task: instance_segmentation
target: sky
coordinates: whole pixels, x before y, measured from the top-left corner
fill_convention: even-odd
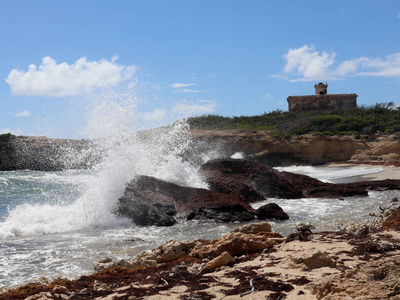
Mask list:
[[[0,92],[0,134],[10,132],[17,135],[43,135],[60,138],[89,138],[119,127],[141,129],[169,124],[183,117],[210,114],[226,116],[258,115],[275,110],[288,110],[287,97],[291,95],[314,95],[314,83],[328,82],[328,93],[358,93],[358,105],[370,105],[383,102],[393,102],[400,106],[400,0],[275,1],[257,0],[121,0],[117,1],[93,0],[77,1],[31,0],[12,1],[0,0]]]

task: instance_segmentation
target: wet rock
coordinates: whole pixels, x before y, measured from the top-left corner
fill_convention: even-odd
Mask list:
[[[108,257],[105,258],[99,261],[99,263],[108,263],[112,262],[112,259]]]
[[[273,169],[255,162],[241,159],[216,159],[203,164],[199,172],[205,179],[212,190],[224,193],[242,195],[245,186],[249,187],[248,190],[251,191],[251,197],[244,196],[247,202],[252,202],[270,197],[289,198],[301,198],[302,194],[301,190],[285,179],[280,177],[278,172]]]
[[[254,220],[255,216],[253,212],[250,212],[240,204],[231,205],[227,204],[218,204],[208,204],[192,212],[188,215],[187,220],[198,219],[212,219],[218,222],[244,222]]]
[[[244,254],[256,252],[273,246],[275,242],[262,235],[247,234],[239,232],[234,232],[217,239],[211,240],[209,244],[196,247],[188,254],[193,257],[202,259],[207,258],[214,258],[226,251],[232,256],[240,256]]]
[[[285,220],[289,219],[289,215],[286,214],[280,206],[274,203],[269,203],[267,204],[262,206],[257,209],[255,213],[256,213],[257,218],[260,220],[272,219]]]
[[[225,251],[226,252],[221,253],[220,255],[207,263],[202,270],[202,272],[212,271],[213,270],[222,266],[226,266],[227,265],[232,264],[236,261],[235,260],[229,253]]]
[[[119,199],[119,203],[118,214],[130,218],[135,224],[143,226],[148,226],[152,225],[159,226],[171,226],[176,223],[176,219],[173,217],[176,213],[175,208],[171,205],[163,205],[159,203],[150,204],[148,203],[136,203],[124,197]]]
[[[400,180],[390,180],[370,181],[340,184],[325,183],[305,175],[281,172],[255,162],[239,159],[219,159],[209,161],[201,166],[200,172],[212,189],[220,192],[232,194],[241,195],[244,186],[248,186],[250,190],[254,191],[265,198],[272,198],[270,197],[290,199],[299,198],[321,197],[334,198],[356,196],[368,196],[368,190],[396,190],[400,189]],[[248,197],[245,201],[252,202],[258,199],[257,197]]]
[[[123,198],[119,198],[119,206],[117,212],[120,216],[127,217],[139,225],[150,225],[167,226],[172,225],[177,221],[171,216],[185,217],[204,206],[206,207],[198,212],[199,219],[200,216],[225,222],[229,222],[239,220],[239,214],[243,220],[250,220],[255,218],[250,214],[255,210],[248,204],[235,196],[199,188],[184,187],[149,176],[139,176],[127,184]],[[221,209],[225,208],[227,211],[231,210],[232,216],[236,216],[234,212],[236,211],[238,217],[229,218]],[[241,206],[243,210],[241,214],[238,213]],[[218,214],[218,208],[220,211],[221,215]]]
[[[252,223],[244,225],[233,230],[232,232],[239,232],[249,234],[256,234],[260,232],[271,232],[271,226],[269,223],[265,222],[259,222],[257,223]]]

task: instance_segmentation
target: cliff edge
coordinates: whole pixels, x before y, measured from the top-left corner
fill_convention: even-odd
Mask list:
[[[187,156],[207,150],[217,150],[221,157],[228,157],[240,151],[247,158],[269,166],[296,165],[315,165],[336,162],[352,161],[365,163],[376,162],[384,164],[400,165],[400,138],[395,135],[367,135],[357,138],[351,135],[344,136],[338,135],[328,136],[308,134],[293,136],[289,138],[273,136],[267,131],[220,130],[215,129],[196,129],[189,131],[193,139],[192,149],[187,149]],[[98,161],[101,155],[92,141],[86,140],[53,139],[45,137],[17,137],[10,134],[2,134],[0,138],[0,170],[13,170],[26,169],[47,171],[56,170],[88,168]],[[146,136],[146,132],[141,132],[142,138]]]
[[[400,158],[400,139],[395,135],[367,135],[360,138],[356,138],[352,135],[342,136],[337,135],[333,136],[326,136],[309,134],[294,136],[288,138],[271,136],[267,131],[256,131],[224,130],[202,130],[197,129],[192,131],[192,135],[197,139],[205,142],[205,144],[212,144],[220,149],[226,156],[230,156],[237,152],[241,152],[247,157],[267,165],[274,166],[297,164],[310,165],[322,164],[352,160],[362,162],[378,161],[384,163],[396,164]]]

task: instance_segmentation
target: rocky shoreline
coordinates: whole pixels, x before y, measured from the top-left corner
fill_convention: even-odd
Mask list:
[[[256,220],[266,220],[271,219],[286,220],[290,217],[275,203],[268,203],[255,210],[249,204],[269,198],[291,199],[308,198],[322,198],[339,199],[355,196],[367,196],[369,191],[400,190],[400,180],[390,179],[337,184],[327,183],[308,176],[279,171],[249,160],[228,158],[230,159],[218,159],[207,162],[201,166],[199,172],[204,180],[208,185],[208,189],[181,186],[176,184],[148,176],[138,176],[128,183],[125,190],[124,196],[119,199],[118,215],[129,219],[138,226],[171,226],[175,224],[177,218],[189,220],[213,220],[217,222],[248,222]]]
[[[297,228],[295,232],[284,239],[279,233],[271,232],[271,226],[267,223],[253,223],[239,227],[230,233],[214,240],[198,240],[185,242],[169,241],[155,249],[143,252],[132,259],[113,262],[109,259],[104,259],[96,266],[97,272],[88,276],[83,276],[76,280],[71,280],[60,278],[51,282],[43,278],[36,282],[32,282],[15,289],[0,294],[0,299],[25,299],[29,300],[62,299],[215,299],[400,299],[400,210],[397,209],[382,222],[361,226],[352,231],[330,232],[313,232],[312,226],[306,225]]]
[[[192,140],[193,146],[190,151],[200,152],[217,148],[222,157],[228,157],[239,151],[247,158],[269,166],[296,165],[314,165],[348,161],[389,163],[397,166],[400,159],[400,138],[395,135],[366,135],[358,139],[353,136],[317,136],[309,134],[287,138],[271,136],[268,132],[259,131],[255,132],[235,130],[196,130],[188,132]],[[89,140],[77,140],[55,139],[44,137],[18,137],[8,134],[2,134],[0,138],[0,170],[16,170],[25,169],[49,171],[69,169],[88,168],[100,160],[101,153],[96,148],[96,144]],[[154,135],[163,135],[169,128],[160,128],[137,133],[137,138],[145,140]],[[189,157],[194,153],[187,153]]]
[[[382,299],[400,299],[400,211],[397,205],[377,216],[373,224],[360,225],[338,232],[317,232],[311,224],[299,225],[294,233],[285,238],[272,230],[268,223],[251,223],[215,240],[170,241],[150,251],[146,251],[129,260],[113,262],[106,258],[99,263],[94,274],[74,280],[61,278],[51,281],[44,278],[4,292],[0,295],[0,299],[155,299]],[[251,161],[230,159],[209,162],[200,169],[211,190],[188,189],[147,177],[134,178],[132,186],[128,185],[124,197],[119,200],[123,206],[130,198],[147,206],[130,216],[133,222],[141,225],[158,225],[148,221],[161,219],[153,212],[161,212],[168,226],[174,224],[169,217],[176,216],[197,219],[210,218],[218,221],[222,209],[223,222],[263,220],[262,213],[254,211],[248,203],[264,197],[282,197],[288,199],[302,197],[345,197],[349,195],[364,195],[371,189],[400,189],[399,178],[386,180],[337,185],[327,184],[306,176],[274,171],[269,166],[291,164],[319,164],[336,162],[377,164],[397,166],[400,155],[400,144],[396,136],[376,136],[358,140],[352,137],[301,136],[288,139],[275,138],[266,134],[232,131],[192,132],[196,142],[200,141],[198,151],[202,151],[202,147],[216,147],[228,157],[237,152],[242,152]],[[4,134],[0,142],[0,170],[30,169],[47,171],[89,167],[99,158],[90,141],[74,141],[32,137],[19,138]],[[138,180],[146,185],[153,185],[155,189],[137,189]],[[78,153],[81,159],[73,160],[67,157]],[[253,216],[247,220],[236,218]],[[136,220],[146,220],[141,224]]]

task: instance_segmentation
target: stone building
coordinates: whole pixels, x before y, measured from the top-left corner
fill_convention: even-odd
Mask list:
[[[354,93],[350,94],[327,94],[327,90],[328,84],[324,84],[321,82],[314,85],[315,91],[315,95],[293,96],[289,96],[287,99],[289,108],[289,112],[313,111],[314,110],[341,109],[349,109],[357,107],[357,99],[358,95]]]

